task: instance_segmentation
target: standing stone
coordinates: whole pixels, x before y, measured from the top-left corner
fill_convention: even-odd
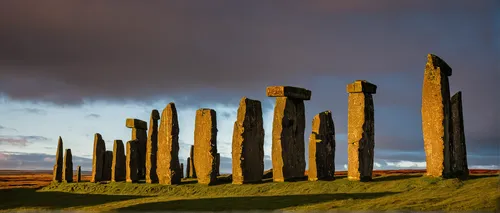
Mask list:
[[[422,116],[422,128],[424,144],[424,149],[426,153],[426,163],[427,171],[426,175],[436,177],[442,177],[446,178],[451,176],[452,170],[451,142],[452,134],[450,109],[450,95],[448,77],[452,75],[452,70],[448,64],[437,56],[428,53],[424,76],[422,94],[422,106],[421,110]]]
[[[215,110],[211,109],[197,109],[196,114],[194,136],[194,157],[197,161],[194,161],[194,166],[196,170],[196,174],[199,184],[214,184],[216,181],[216,157],[217,150],[216,141],[217,137],[216,114]]]
[[[184,167],[183,163],[180,164],[181,178],[184,178]]]
[[[196,171],[194,164],[194,145],[191,145],[190,154],[190,171],[189,176],[192,178],[197,178]]]
[[[77,175],[76,182],[81,182],[81,168],[80,164],[77,168]]]
[[[59,137],[58,142],[55,159],[55,163],[53,169],[53,181],[56,182],[61,182],[63,178],[63,174],[62,176],[63,170],[63,142],[61,137]]]
[[[147,123],[144,121],[137,119],[133,119],[130,118],[126,119],[126,127],[131,128],[132,128],[132,135],[131,139],[133,140],[137,140],[137,161],[138,179],[144,179],[146,175],[145,173],[146,167],[145,168],[146,158],[146,144],[148,139],[147,136]]]
[[[156,110],[152,110],[150,121],[150,126],[148,132],[148,138],[146,146],[146,183],[158,183],[157,168],[157,160],[158,138],[158,121],[160,118],[159,112],[155,109]]]
[[[66,149],[65,151],[63,167],[63,172],[64,182],[70,183],[73,182],[73,169],[72,156],[71,149]]]
[[[116,140],[114,141],[113,154],[112,164],[111,175],[111,181],[115,182],[124,181],[126,180],[125,175],[126,177],[126,159],[123,142],[120,140]]]
[[[304,100],[310,100],[311,95],[311,91],[301,88],[285,86],[272,86],[267,88],[266,92],[268,97],[277,97],[274,112],[272,139],[272,150],[273,180],[276,182],[283,182],[295,178],[304,177],[306,164],[305,159],[305,146],[304,142],[305,122],[305,111]]]
[[[262,180],[262,175],[264,171],[264,132],[263,123],[261,102],[243,97],[240,102],[237,114],[237,119],[234,125],[232,147],[232,184],[241,184],[253,182],[258,182]]]
[[[334,123],[332,118],[331,111],[326,111],[318,114],[313,118],[312,125],[312,132],[309,139],[309,162],[308,177],[309,181],[313,181],[325,179],[334,179],[335,167],[334,159],[335,157],[335,148],[336,144],[335,139],[335,134]]]
[[[372,94],[376,93],[377,86],[361,79],[356,81],[347,85],[348,99],[348,179],[353,180],[368,181],[372,179],[373,164],[374,158],[374,107]]]
[[[111,180],[112,172],[113,153],[112,151],[111,151],[106,151],[105,154],[104,160],[103,171],[102,180],[105,181],[109,181]]]
[[[96,133],[94,137],[94,143],[93,158],[92,171],[91,182],[98,182],[102,180],[104,162],[105,154],[105,143],[102,137],[99,133]]]
[[[128,182],[133,183],[138,182],[137,163],[137,147],[138,141],[136,140],[131,140],[126,143],[126,182]]]
[[[462,101],[462,97],[461,92],[457,92],[451,99],[451,113],[453,132],[452,142],[453,152],[453,167],[452,169],[456,177],[463,179],[468,179],[469,173],[467,159],[466,147],[464,129],[463,114]]]
[[[215,157],[216,163],[215,170],[216,176],[220,176],[220,153],[217,153]]]
[[[169,103],[162,112],[159,130],[158,133],[157,172],[158,178],[160,184],[165,184],[169,185],[178,184],[181,182],[181,175],[182,171],[180,168],[180,164],[178,156],[179,150],[179,144],[178,140],[179,128],[177,115],[176,108],[174,103]]]
[[[187,158],[186,171],[186,178],[190,178],[191,176],[190,177],[191,162],[191,158],[189,157]]]

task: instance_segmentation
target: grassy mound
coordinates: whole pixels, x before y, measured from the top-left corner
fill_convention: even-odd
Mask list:
[[[182,185],[172,186],[153,184],[109,183],[103,184],[86,182],[82,183],[53,183],[39,190],[29,189],[13,189],[0,191],[0,196],[6,202],[0,202],[0,210],[25,209],[53,209],[76,210],[109,211],[167,211],[171,210],[190,211],[256,210],[328,210],[332,209],[347,210],[477,210],[494,211],[500,198],[499,181],[498,175],[473,175],[468,181],[461,181],[454,179],[444,180],[413,175],[391,175],[378,177],[371,182],[351,182],[344,177],[331,181],[322,181],[314,182],[302,181],[282,183],[275,183],[268,181],[259,184],[233,185],[225,182],[212,186],[196,184],[195,180],[186,180]]]

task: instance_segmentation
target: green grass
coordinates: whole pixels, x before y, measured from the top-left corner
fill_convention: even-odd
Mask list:
[[[413,175],[380,176],[371,182],[351,182],[344,177],[331,181],[322,181],[314,182],[302,181],[282,183],[265,182],[259,184],[233,185],[229,183],[222,183],[212,186],[200,185],[191,180],[176,186],[153,184],[110,183],[106,184],[88,183],[54,183],[38,190],[30,189],[13,189],[0,191],[0,210],[51,210],[56,209],[94,211],[163,211],[173,210],[194,211],[255,210],[328,210],[332,209],[345,210],[414,210],[421,211],[444,210],[450,211],[465,210],[479,210],[494,211],[497,207],[500,196],[499,179],[498,175],[473,175],[468,181],[460,181],[456,179],[450,179],[444,180]]]

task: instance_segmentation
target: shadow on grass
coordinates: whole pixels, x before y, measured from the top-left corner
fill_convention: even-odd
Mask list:
[[[0,190],[0,195],[1,199],[0,206],[0,210],[3,210],[17,208],[33,208],[56,209],[82,206],[89,206],[102,204],[110,202],[134,199],[144,197],[142,196],[107,195],[91,194],[77,194],[62,192],[37,192],[36,189],[22,188],[16,188],[14,189],[6,189]]]
[[[479,179],[483,178],[496,177],[500,178],[500,175],[498,174],[490,174],[486,175],[476,174],[470,174],[468,179],[470,180]]]
[[[372,179],[373,182],[377,182],[388,181],[402,180],[414,178],[419,178],[423,176],[421,175],[389,175],[387,176],[382,176]]]
[[[395,192],[383,192],[381,193],[353,193],[321,194],[299,195],[273,196],[234,197],[212,198],[191,199],[181,200],[176,200],[161,202],[140,204],[119,209],[117,211],[216,211],[239,210],[275,210],[289,207],[307,205],[320,203],[337,200],[356,199],[371,199],[396,194]]]

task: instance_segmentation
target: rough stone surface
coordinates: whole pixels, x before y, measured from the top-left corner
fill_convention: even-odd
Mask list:
[[[91,182],[98,182],[102,180],[105,152],[106,150],[104,141],[99,133],[94,134],[94,143],[93,158],[92,171]]]
[[[217,153],[215,157],[216,163],[215,170],[216,176],[220,176],[220,153]]]
[[[348,102],[348,180],[355,180],[368,181],[372,179],[373,164],[374,156],[374,108],[372,94],[365,92],[355,92],[349,93]],[[353,84],[357,84],[356,80]]]
[[[287,86],[270,86],[266,88],[266,93],[268,97],[287,97],[302,100],[310,100],[311,96],[311,91],[302,88]]]
[[[468,167],[465,137],[464,130],[463,114],[462,101],[462,97],[461,92],[457,92],[451,99],[451,116],[453,131],[452,143],[453,151],[453,167],[452,169],[456,177],[463,179],[467,179],[469,175],[469,171]]]
[[[157,183],[158,181],[157,170],[156,172],[157,166],[157,161],[158,139],[158,121],[160,118],[159,113],[156,109],[152,111],[149,126],[148,134],[148,138],[146,146],[146,182],[149,183]]]
[[[186,171],[186,178],[191,178],[190,174],[191,170],[190,171],[191,167],[191,158],[189,157],[187,158]]]
[[[330,111],[326,111],[318,114],[313,118],[312,125],[312,132],[309,139],[309,160],[308,179],[311,181],[326,179],[333,179],[335,171],[335,164],[334,160],[335,156],[335,149],[336,145],[335,140],[335,132],[333,119]]]
[[[103,173],[102,180],[105,181],[110,181],[112,176],[112,168],[113,156],[113,152],[111,151],[106,151],[105,154],[104,160]]]
[[[157,154],[158,158],[157,163],[157,172],[159,183],[168,185],[177,184],[181,183],[181,175],[182,171],[180,168],[180,164],[178,156],[179,150],[179,127],[177,114],[175,104],[170,102],[163,111],[161,117],[160,125],[158,133],[158,150]]]
[[[216,159],[217,147],[216,145],[217,133],[216,112],[211,109],[198,109],[196,112],[195,124],[194,143],[194,158],[196,159],[194,162],[194,166],[196,170],[196,174],[199,184],[214,184],[216,181]]]
[[[148,139],[147,134],[147,123],[144,121],[137,119],[128,118],[127,120],[126,118],[126,127],[131,128],[132,128],[132,135],[131,139],[133,140],[137,140],[137,146],[136,144],[137,151],[136,156],[137,154],[137,162],[138,178],[141,179],[145,179],[146,175],[146,144]]]
[[[114,142],[113,155],[112,163],[111,180],[112,181],[114,182],[125,181],[126,171],[126,159],[123,142],[120,140],[115,140]]]
[[[356,80],[356,81],[352,83],[347,85],[347,89],[346,87],[348,93],[366,93],[375,94],[376,92],[377,86],[368,82],[364,80]]]
[[[126,143],[126,182],[130,182],[133,183],[138,181],[137,166],[137,145],[138,141],[136,140],[131,140]]]
[[[181,178],[184,178],[184,164],[182,163],[180,163],[180,169],[181,173],[179,174],[181,174]]]
[[[126,120],[126,127],[131,128],[135,128],[145,130],[147,130],[147,123],[144,121],[138,119],[128,118]]]
[[[81,168],[80,164],[77,168],[77,175],[76,182],[81,182]]]
[[[450,142],[452,132],[450,110],[450,95],[448,78],[451,74],[451,68],[441,59],[435,55],[429,54],[424,73],[422,93],[422,106],[421,110],[422,116],[422,128],[424,144],[424,148],[426,155],[426,164],[427,170],[426,175],[436,177],[450,177],[452,172],[451,158],[452,160]]]
[[[264,133],[262,111],[261,102],[243,97],[240,101],[240,103],[237,114],[237,119],[234,125],[232,145],[232,184],[241,184],[253,182],[258,182],[262,180],[262,175],[264,171]]]
[[[70,183],[73,182],[73,169],[72,156],[71,149],[66,149],[65,152],[63,166],[63,172],[64,182]]]
[[[55,159],[55,163],[53,169],[53,181],[56,182],[61,182],[63,178],[63,174],[62,176],[63,170],[63,142],[61,137],[59,137],[58,142]]]
[[[303,100],[289,98],[287,97],[277,97],[274,112],[272,139],[272,153],[273,175],[273,180],[276,182],[281,182],[297,178],[304,177],[306,163],[305,162],[305,146],[304,142],[305,122],[305,109]]]
[[[190,171],[189,176],[192,178],[197,178],[196,174],[196,170],[194,164],[194,145],[191,145],[190,154]]]

